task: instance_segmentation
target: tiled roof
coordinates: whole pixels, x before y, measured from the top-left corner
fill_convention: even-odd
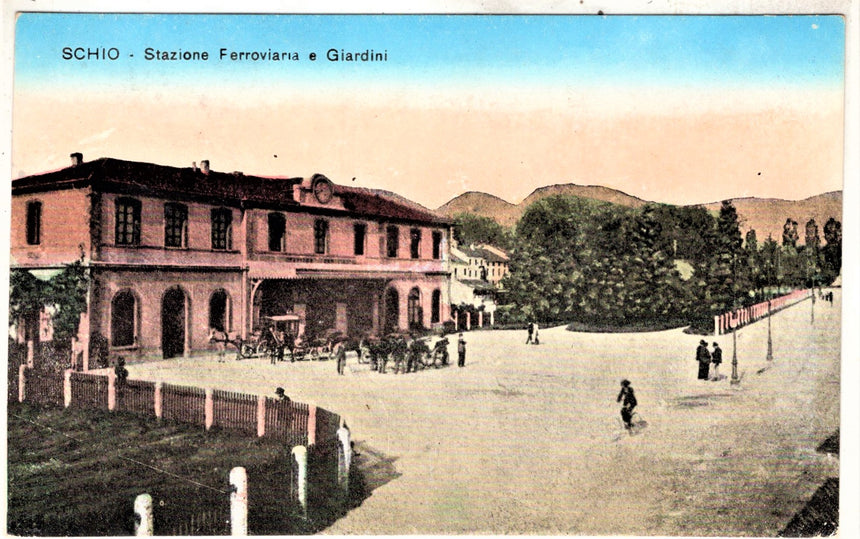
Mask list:
[[[90,185],[99,190],[147,196],[177,196],[218,201],[225,204],[238,203],[270,207],[294,207],[300,205],[293,197],[293,186],[302,182],[302,178],[277,178],[211,171],[205,173],[198,169],[176,167],[107,158],[102,158],[54,171],[12,180],[12,193],[25,193]],[[335,185],[335,193],[342,196],[345,208],[353,214],[388,219],[448,225],[449,219],[405,198],[391,192]]]
[[[460,250],[469,257],[474,258],[481,258],[490,262],[501,262],[505,263],[509,261],[490,250],[478,247],[461,247]]]

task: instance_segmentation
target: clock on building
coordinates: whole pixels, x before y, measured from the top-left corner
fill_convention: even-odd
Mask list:
[[[312,190],[315,197],[321,204],[327,204],[331,199],[333,195],[333,186],[332,182],[323,176],[319,176],[313,180],[312,186]]]

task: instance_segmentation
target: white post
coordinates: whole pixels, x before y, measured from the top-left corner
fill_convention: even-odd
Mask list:
[[[72,397],[71,376],[72,371],[73,370],[69,369],[64,372],[64,407],[67,408],[71,406],[72,401]]]
[[[714,315],[714,335],[719,335],[721,334],[720,329],[720,315],[716,315],[715,317]]]
[[[205,389],[204,421],[204,425],[206,430],[210,430],[214,423],[214,404],[213,389],[209,388]]]
[[[467,331],[471,330],[471,313],[472,312],[468,311],[466,313],[466,329]]]
[[[116,375],[114,371],[109,371],[107,375],[108,383],[108,410],[113,412],[116,408]]]
[[[23,364],[19,365],[18,382],[18,402],[24,402],[26,395],[26,373],[27,365]]]
[[[483,311],[478,311],[478,326],[479,328],[483,328]]]
[[[135,536],[153,536],[154,532],[153,525],[153,501],[151,495],[147,494],[141,494],[136,497],[134,504],[135,526]]]
[[[161,419],[163,416],[163,382],[159,381],[154,384],[154,411],[156,418]]]
[[[248,531],[247,521],[248,513],[248,487],[246,470],[242,467],[235,467],[230,471],[229,478],[231,487],[230,504],[231,535],[236,536],[248,536]]]
[[[297,486],[298,500],[302,509],[303,515],[307,519],[307,448],[303,446],[295,446],[292,450],[291,454],[296,463],[298,472],[297,476]]]
[[[257,402],[257,436],[262,438],[265,434],[265,427],[266,405],[266,396],[260,395]]]
[[[308,446],[316,444],[316,434],[317,412],[317,407],[314,405],[308,405],[309,412],[307,425],[308,433],[307,431],[308,442]]]
[[[342,448],[343,459],[338,458],[338,483],[348,494],[349,486],[349,477],[352,453],[351,449],[350,430],[342,426],[337,432],[337,436]]]
[[[490,311],[489,313],[490,317],[490,326],[493,327],[494,327],[494,311]]]

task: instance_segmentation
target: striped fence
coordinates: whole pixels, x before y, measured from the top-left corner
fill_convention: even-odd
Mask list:
[[[714,317],[714,329],[715,335],[721,335],[750,324],[780,310],[795,304],[810,297],[813,292],[812,290],[801,289],[773,299],[768,302],[763,302],[750,306],[737,309]]]

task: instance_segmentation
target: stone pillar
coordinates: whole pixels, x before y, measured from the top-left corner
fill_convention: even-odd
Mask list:
[[[379,315],[380,317],[379,306],[379,296],[374,293],[371,297],[371,309],[372,331],[373,335],[379,335],[380,327],[380,322]]]
[[[308,445],[312,445],[316,443],[316,431],[317,409],[316,405],[309,405],[309,411],[307,427],[308,431]]]
[[[479,328],[483,328],[483,311],[478,311],[478,326]]]
[[[291,454],[297,468],[297,498],[301,507],[303,515],[306,519],[308,514],[307,495],[307,448],[303,446],[295,446],[292,450]]]
[[[720,315],[716,315],[714,318],[714,334],[716,335],[720,335]]]
[[[489,313],[490,317],[490,326],[493,327],[494,327],[494,311],[490,311]]]
[[[69,369],[64,372],[64,407],[67,408],[71,406],[72,400],[72,390],[71,377],[72,371]]]
[[[34,342],[31,340],[27,340],[27,367],[34,368]]]
[[[454,316],[453,316],[455,327],[455,331],[458,330],[459,330],[459,320],[458,311],[454,311]]]
[[[230,512],[231,536],[248,536],[248,486],[246,470],[242,467],[235,467],[230,471],[229,480],[231,486],[230,503]]]
[[[257,401],[257,436],[262,438],[265,434],[265,427],[266,405],[266,397],[260,394]]]
[[[341,427],[337,432],[337,436],[341,446],[342,452],[342,458],[338,458],[338,484],[347,494],[349,489],[349,475],[350,471],[352,454],[351,447],[350,431],[346,427]]]
[[[116,375],[113,371],[109,371],[107,375],[108,385],[108,410],[113,412],[116,408]]]
[[[306,321],[306,304],[298,303],[293,305],[293,312],[298,315],[300,320],[298,330],[299,335],[304,335],[305,331]]]
[[[348,332],[347,303],[338,302],[336,303],[335,322],[335,330],[342,332],[345,336]]]
[[[26,373],[27,365],[22,364],[19,366],[18,381],[18,402],[24,402],[26,395]]]
[[[154,384],[154,410],[156,418],[161,419],[163,416],[163,382],[159,381]]]
[[[210,430],[214,423],[214,406],[213,389],[207,387],[205,390],[204,422],[205,430]]]
[[[467,331],[471,330],[471,313],[472,312],[468,311],[466,313],[466,329]]]
[[[135,532],[135,536],[153,536],[154,532],[153,525],[153,501],[151,495],[147,494],[141,494],[136,497],[134,504]]]

